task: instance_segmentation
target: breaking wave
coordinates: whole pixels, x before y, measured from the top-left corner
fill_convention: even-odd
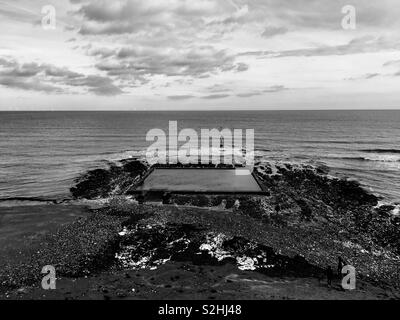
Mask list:
[[[328,156],[323,158],[332,159],[338,159],[349,160],[360,161],[379,162],[400,163],[400,156],[390,155],[378,155],[374,156],[353,156],[355,157],[349,156]]]

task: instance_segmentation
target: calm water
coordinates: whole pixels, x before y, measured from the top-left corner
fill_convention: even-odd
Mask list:
[[[255,148],[259,156],[267,159],[316,164],[323,163],[330,167],[334,174],[353,178],[358,180],[377,194],[383,195],[389,201],[400,201],[400,111],[266,111],[232,112],[227,112],[0,112],[0,199],[18,197],[68,198],[73,179],[88,169],[105,166],[108,161],[114,161],[139,154],[149,146],[144,137],[150,128],[163,128],[167,131],[169,120],[177,120],[179,129],[192,127],[200,132],[200,128],[220,128],[255,129]]]

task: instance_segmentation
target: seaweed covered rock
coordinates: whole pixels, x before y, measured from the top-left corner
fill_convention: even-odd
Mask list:
[[[254,270],[274,276],[281,275],[311,276],[322,273],[321,269],[307,262],[304,258],[297,256],[290,257],[279,254],[272,248],[239,236],[228,235],[222,232],[210,231],[205,228],[185,223],[169,223],[161,224],[144,221],[128,229],[121,242],[120,250],[116,256],[122,268],[135,269],[156,269],[161,265],[169,261],[179,261],[190,262],[196,265],[221,265],[229,263],[236,265],[240,270]]]
[[[268,201],[261,197],[241,197],[239,201],[240,205],[237,211],[241,213],[249,216],[253,218],[259,219],[269,224],[272,213],[273,215],[273,210]]]
[[[326,174],[326,168],[322,171],[309,166],[293,165],[287,166],[281,164],[276,166],[276,168],[271,168],[271,165],[265,165],[261,168],[257,168],[256,173],[259,177],[260,181],[264,184],[265,188],[269,190],[275,199],[283,199],[277,204],[281,205],[285,203],[287,198],[292,198],[302,209],[302,213],[306,216],[312,217],[312,203],[320,203],[326,206],[336,209],[349,209],[361,206],[376,206],[379,198],[363,189],[358,182],[345,179],[341,179],[330,177]]]
[[[130,187],[139,181],[143,174],[148,170],[148,166],[144,163],[138,160],[122,160],[119,164],[111,163],[107,169],[97,169],[91,170],[76,179],[75,186],[69,190],[74,198],[83,198],[88,199],[105,198],[117,194],[122,194]]]
[[[88,172],[83,175],[76,180],[76,185],[70,189],[71,193],[74,198],[81,198],[92,199],[100,197],[107,197],[110,192],[111,192],[112,188],[111,184],[113,175],[112,169],[96,169]]]
[[[377,207],[379,198],[367,191],[356,181],[328,176],[327,168],[320,170],[310,166],[300,165],[290,165],[280,164],[275,166],[270,164],[264,164],[256,169],[256,173],[263,184],[271,193],[270,202],[275,211],[275,215],[280,217],[287,223],[292,223],[307,222],[314,223],[314,228],[330,228],[358,243],[365,249],[371,250],[375,245],[400,255],[400,233],[399,220],[392,213],[396,206],[388,205]]]
[[[148,170],[148,166],[144,163],[140,161],[136,160],[131,161],[127,160],[124,160],[120,162],[124,163],[123,164],[123,171],[128,173],[132,176],[130,177],[135,177],[139,175],[141,175]]]

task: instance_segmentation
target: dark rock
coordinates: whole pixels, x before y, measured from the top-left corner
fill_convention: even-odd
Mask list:
[[[135,160],[127,163],[123,166],[123,170],[129,173],[130,173],[130,175],[134,177],[142,174],[146,171],[148,170],[148,166],[142,162]]]
[[[305,200],[301,199],[296,200],[296,202],[300,207],[301,209],[301,214],[303,219],[310,221],[313,215],[312,211]]]
[[[123,290],[122,289],[118,289],[116,292],[117,297],[122,298],[127,297],[127,293]]]
[[[97,169],[91,170],[76,179],[75,186],[69,190],[74,198],[79,198],[94,199],[100,197],[104,198],[109,196],[111,192],[117,189],[122,190],[132,185],[136,180],[138,182],[140,177],[146,172],[148,168],[147,165],[137,160],[128,161],[124,160],[122,166],[118,166],[114,163],[110,163],[108,169]]]
[[[18,294],[24,294],[28,293],[28,290],[25,288],[19,288],[17,291]]]

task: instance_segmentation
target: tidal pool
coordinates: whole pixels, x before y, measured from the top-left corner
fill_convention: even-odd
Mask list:
[[[156,168],[151,173],[136,190],[139,191],[159,191],[199,193],[262,193],[263,191],[252,174],[244,175],[237,175],[235,169],[218,169],[176,168],[171,169],[163,168]]]

